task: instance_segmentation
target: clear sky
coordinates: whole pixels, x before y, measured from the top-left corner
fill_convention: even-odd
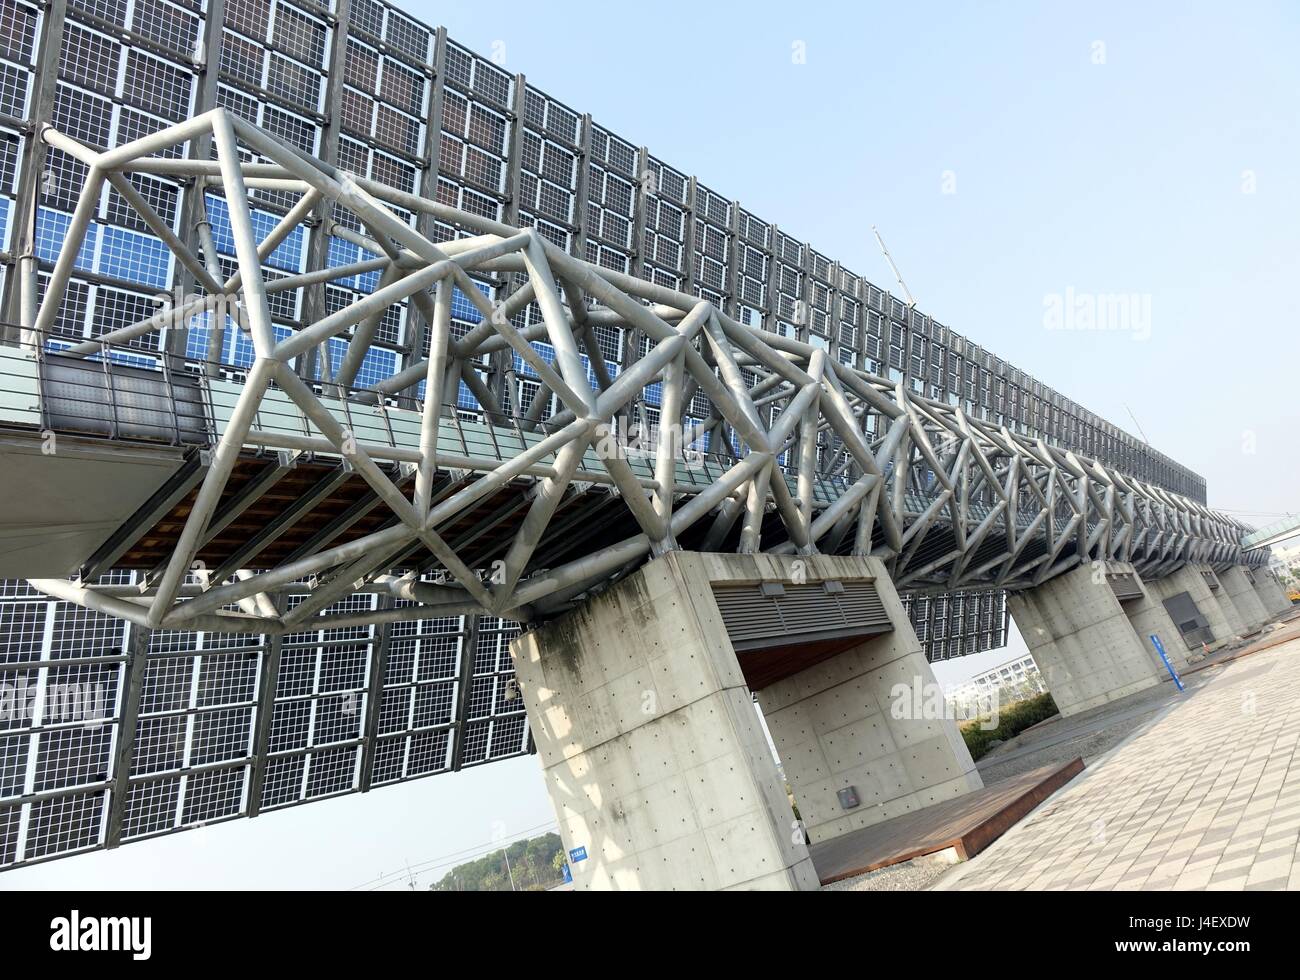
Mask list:
[[[683,171],[884,287],[895,285],[869,230],[878,225],[921,309],[1131,432],[1130,408],[1154,446],[1207,477],[1210,502],[1260,526],[1284,511],[1300,511],[1297,266],[1300,256],[1300,5],[1285,3],[712,3],[410,2],[404,8],[480,53],[504,52],[505,67]],[[0,887],[348,887],[552,822],[534,759],[524,759],[70,860],[0,875]],[[1150,331],[1048,331],[1044,302],[1072,288],[1076,293],[1136,295],[1150,299]],[[977,657],[982,667],[1011,655],[1005,651]]]

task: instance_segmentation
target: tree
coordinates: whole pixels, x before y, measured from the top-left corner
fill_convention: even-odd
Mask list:
[[[430,886],[430,890],[447,891],[478,891],[511,890],[512,886],[518,890],[544,890],[561,882],[565,853],[559,834],[549,833],[536,837],[512,842],[504,848],[495,850],[456,867]]]

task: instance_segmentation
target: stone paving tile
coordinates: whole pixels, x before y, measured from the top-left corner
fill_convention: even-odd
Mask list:
[[[1245,890],[1282,890],[1286,889],[1288,880],[1285,876],[1264,881],[1253,881],[1248,879],[1246,885],[1244,886]]]
[[[1152,720],[1088,769],[981,854],[938,883],[940,889],[1115,889],[1300,890],[1300,639],[1227,666],[1222,673]]]

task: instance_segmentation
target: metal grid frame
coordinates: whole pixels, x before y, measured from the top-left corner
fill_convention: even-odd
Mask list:
[[[193,111],[196,87],[191,60],[205,33],[203,11],[163,0],[135,4],[73,3],[50,6],[50,30],[57,26],[60,42],[56,59],[45,53],[38,68],[37,118],[45,113],[93,146],[106,149],[169,125]],[[87,234],[73,289],[80,297],[76,317],[60,317],[61,333],[82,339],[122,325],[126,318],[158,308],[156,296],[171,287],[175,269],[165,245],[124,198],[122,187],[105,185]],[[27,192],[35,205],[29,212],[31,249],[36,262],[49,262],[71,221],[72,203],[86,175],[83,165],[55,149],[36,146],[28,156]],[[132,176],[125,181],[150,204],[170,232],[177,232],[185,191],[173,180]],[[164,338],[154,337],[138,345],[142,356],[131,361],[137,365],[158,367],[158,360],[144,355],[160,352]]]
[[[113,152],[99,153],[47,127],[41,137],[89,168],[67,237],[80,242],[106,181],[124,190],[123,173],[181,174],[225,188],[236,268],[206,270],[138,194],[129,201],[210,289],[184,311],[207,311],[228,291],[240,290],[249,321],[234,337],[257,351],[247,382],[235,398],[216,454],[172,557],[149,584],[147,611],[86,586],[40,580],[46,592],[156,628],[195,620],[232,633],[240,622],[280,635],[355,589],[354,570],[368,581],[414,540],[428,548],[455,583],[424,591],[446,603],[526,619],[644,556],[674,549],[676,534],[704,516],[699,508],[727,502],[704,543],[721,544],[741,510],[731,494],[749,493],[739,551],[758,550],[770,492],[788,540],[776,548],[811,553],[824,535],[835,551],[853,528],[855,553],[885,552],[900,586],[946,584],[953,589],[987,574],[995,586],[1027,587],[1095,555],[1140,557],[1147,566],[1239,552],[1235,522],[1060,450],[967,417],[960,408],[910,395],[907,384],[860,373],[826,357],[829,342],[803,344],[779,329],[791,303],[806,316],[807,272],[815,266],[803,245],[773,229],[774,258],[789,275],[780,283],[772,332],[736,322],[711,304],[596,263],[579,263],[541,236],[368,181],[362,194],[354,176],[309,158],[221,108]],[[243,445],[343,453],[400,522],[389,529],[267,572],[247,575],[183,602],[181,581]],[[290,363],[318,344],[346,343],[345,363],[362,364],[383,311],[408,298],[425,305],[437,342],[424,365],[429,392],[422,410],[414,506],[371,458],[404,458],[375,443],[363,449],[318,398]],[[509,347],[566,406],[546,437],[500,466],[436,506],[431,497],[444,384],[457,376],[489,428],[509,405],[478,378],[480,356]],[[290,241],[311,207],[325,198],[382,240],[359,240],[385,263],[375,292],[294,334],[275,329],[268,295],[303,278],[267,283],[263,265]],[[583,462],[589,443],[599,449],[583,475],[603,469],[643,532],[595,561],[579,559],[523,582],[547,525]],[[550,473],[503,562],[505,575],[487,588],[433,529],[553,454]],[[638,477],[621,452],[601,452],[612,417],[632,406],[658,435],[652,481]],[[725,472],[675,513],[677,455],[717,430],[723,438]],[[487,268],[524,276],[512,299],[535,300],[542,322],[519,333],[468,277]],[[334,572],[300,607],[278,615],[242,604],[293,574]],[[61,250],[45,297],[22,326],[31,347],[55,319],[79,252],[71,246]],[[306,436],[290,441],[252,430],[272,381],[290,398]],[[591,329],[593,315],[637,336],[639,354],[614,379]],[[260,229],[245,198],[249,183],[303,195],[280,223]],[[382,200],[479,232],[434,245]],[[928,319],[892,300],[889,313],[891,357],[910,328],[915,350],[922,351],[931,328]],[[149,156],[209,130],[219,154],[215,162]],[[1150,504],[1196,522],[1193,533],[1153,551],[1163,526]],[[160,329],[147,319],[68,350],[77,356]],[[458,340],[449,328],[458,288],[482,321]],[[599,134],[600,160],[631,170],[635,151]],[[937,552],[921,548],[941,511],[949,518],[952,542]],[[413,368],[365,383],[377,396],[408,387]],[[709,418],[677,431],[696,394],[704,394]],[[1005,526],[1005,549],[979,550],[997,520]],[[615,199],[620,215],[634,204],[609,197],[606,171],[600,207]],[[272,164],[247,163],[240,141]],[[828,430],[843,442],[847,455],[827,443]],[[238,602],[241,614],[222,614],[219,606]],[[739,358],[760,369],[744,377]],[[331,268],[324,280],[351,270]]]
[[[514,675],[505,647],[519,627],[494,618],[460,616],[276,636],[148,629],[44,595],[22,582],[4,581],[0,603],[0,870],[181,831],[525,754],[529,749],[523,703],[508,692]],[[370,595],[345,599],[330,608],[335,613],[375,608],[388,600]],[[129,585],[135,577],[118,571],[100,581],[107,585]],[[406,700],[399,719],[394,712],[399,698]]]
[[[521,227],[531,227],[553,244],[567,252],[573,252],[581,221],[578,196],[586,121],[582,115],[530,84],[516,82],[516,91],[521,94],[522,102],[518,107],[519,179],[515,222]]]

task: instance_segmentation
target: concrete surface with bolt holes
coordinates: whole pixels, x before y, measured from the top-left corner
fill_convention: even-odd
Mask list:
[[[1152,890],[1167,889],[1275,890],[1300,888],[1300,669],[1300,637],[1225,666],[1163,710],[1127,740],[1099,760],[988,849],[938,882],[936,889]]]

